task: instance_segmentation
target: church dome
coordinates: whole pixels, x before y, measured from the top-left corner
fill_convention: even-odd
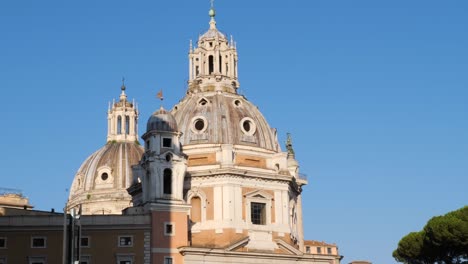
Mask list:
[[[275,151],[279,151],[276,134],[276,130],[272,129],[267,122],[256,106],[251,103],[243,96],[233,93],[207,92],[201,92],[188,95],[178,104],[173,108],[172,112],[179,127],[179,131],[182,132],[181,143],[184,145],[212,143],[217,144],[232,144],[253,146]]]
[[[202,35],[201,35],[200,39],[213,39],[217,38],[226,40],[227,39],[225,35],[215,28],[214,29],[210,29]]]
[[[170,112],[166,111],[165,109],[161,107],[158,111],[154,112],[150,118],[149,119],[147,125],[147,132],[154,130],[158,131],[169,132],[177,132],[177,123],[175,119]]]
[[[121,211],[131,205],[131,198],[127,191],[132,182],[132,166],[138,164],[144,152],[143,148],[135,142],[109,142],[105,146],[100,149],[87,158],[76,173],[70,192],[68,206],[68,208],[73,208],[82,204],[82,214],[121,214]]]

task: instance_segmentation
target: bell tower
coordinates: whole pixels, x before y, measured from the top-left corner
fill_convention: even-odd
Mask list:
[[[232,37],[228,40],[225,34],[219,31],[216,26],[215,15],[216,15],[214,7],[212,5],[209,13],[210,19],[208,31],[199,37],[196,48],[192,46],[192,41],[190,41],[189,56],[189,93],[195,93],[201,91],[223,91],[232,93],[236,93],[238,87],[239,87],[237,67],[238,58],[235,43]]]
[[[177,128],[177,124],[172,114],[161,107],[148,120],[146,133],[142,137],[145,142],[145,152],[139,164],[133,167],[134,175],[134,180],[132,185],[128,190],[132,196],[134,206],[138,206],[151,215],[152,232],[151,237],[151,260],[152,264],[161,263],[182,263],[182,256],[178,252],[178,247],[188,246],[188,228],[187,217],[190,207],[183,199],[183,187],[187,164],[186,156],[182,152],[179,139],[181,134]]]

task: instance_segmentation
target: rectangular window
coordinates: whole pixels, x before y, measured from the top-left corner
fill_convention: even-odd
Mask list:
[[[43,257],[30,257],[29,260],[29,262],[27,263],[32,264],[46,264],[46,259]]]
[[[80,264],[91,264],[91,261],[90,256],[83,256],[83,254],[80,258]]]
[[[0,248],[7,248],[7,241],[6,237],[0,237]]]
[[[310,253],[308,254],[312,253],[310,251],[310,246],[306,246],[306,253]]]
[[[150,140],[146,140],[145,143],[146,146],[144,147],[148,150],[150,147]]]
[[[327,253],[330,254],[332,254],[332,248],[328,247],[327,249]]]
[[[131,236],[119,236],[119,247],[132,247],[133,245],[133,237]]]
[[[164,232],[165,236],[173,236],[175,234],[175,230],[174,230],[175,228],[174,223],[166,222],[164,224]]]
[[[266,204],[264,203],[258,203],[252,202],[251,205],[251,220],[252,224],[261,225],[265,225],[266,223]]]
[[[320,254],[321,254],[321,247],[317,247],[317,253]]]
[[[46,238],[44,237],[32,237],[31,240],[31,248],[46,248]]]
[[[164,264],[173,264],[173,258],[171,257],[165,257],[164,260]]]
[[[88,236],[85,236],[81,237],[81,247],[90,247],[90,238]]]
[[[172,148],[172,139],[170,138],[163,138],[162,145],[162,147],[167,148]]]
[[[133,256],[123,255],[119,255],[117,258],[117,264],[133,264],[134,258],[133,260]]]

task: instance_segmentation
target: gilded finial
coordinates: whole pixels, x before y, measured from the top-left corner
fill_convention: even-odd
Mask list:
[[[293,158],[295,154],[292,143],[292,138],[290,133],[287,133],[286,148],[288,152],[288,155],[292,155]]]
[[[211,4],[211,7],[209,11],[209,16],[212,18],[214,18],[216,14],[214,7],[214,0],[210,0]]]

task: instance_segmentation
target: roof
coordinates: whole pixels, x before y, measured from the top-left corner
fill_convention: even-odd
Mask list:
[[[304,240],[304,245],[311,246],[317,246],[332,247],[336,247],[336,244],[330,244],[322,241],[308,240]]]

